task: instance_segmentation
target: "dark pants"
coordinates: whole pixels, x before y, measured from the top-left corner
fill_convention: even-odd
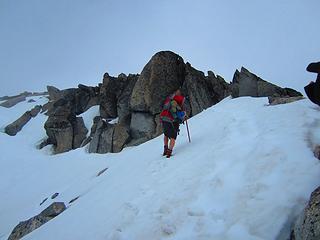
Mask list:
[[[179,124],[178,122],[174,122],[170,123],[172,122],[163,121],[162,123],[164,135],[169,138],[172,139],[176,139],[179,131]]]

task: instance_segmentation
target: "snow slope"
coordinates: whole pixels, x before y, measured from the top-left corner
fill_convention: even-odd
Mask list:
[[[119,154],[87,154],[84,148],[58,155],[50,155],[50,147],[40,151],[35,149],[35,145],[46,135],[42,127],[46,119],[43,114],[31,120],[15,138],[0,133],[0,191],[1,195],[0,214],[0,239],[6,239],[16,224],[37,214],[53,202],[50,197],[55,192],[61,193],[54,201],[64,201],[69,208],[59,216],[28,235],[23,239],[94,239],[98,240],[167,239],[215,239],[222,240],[284,239],[294,218],[304,206],[312,190],[320,184],[320,163],[313,155],[311,147],[320,141],[317,137],[320,127],[319,109],[306,100],[284,105],[266,106],[267,98],[240,98],[232,100],[228,98],[189,120],[192,142],[188,143],[184,125],[182,126],[174,157],[170,159],[163,158],[161,154],[163,146],[161,136],[137,147],[127,148]],[[15,109],[0,108],[0,126],[4,126],[9,117],[2,117],[16,114]],[[16,109],[28,108],[25,103],[20,103]],[[43,205],[38,206],[45,197],[50,198]],[[106,171],[97,178],[97,173],[107,167]],[[69,200],[81,196],[75,202],[68,204]],[[93,108],[90,114],[96,115]]]

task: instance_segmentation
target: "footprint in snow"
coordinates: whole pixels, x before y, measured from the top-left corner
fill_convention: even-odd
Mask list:
[[[137,207],[132,204],[128,202],[124,204],[122,208],[122,226],[124,226],[124,227],[131,224],[139,213],[139,211],[138,207]]]

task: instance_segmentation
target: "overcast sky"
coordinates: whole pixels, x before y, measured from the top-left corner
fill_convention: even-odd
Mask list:
[[[244,66],[263,78],[279,85],[293,87],[300,90],[311,80],[315,79],[314,75],[305,72],[306,65],[311,61],[320,60],[319,0],[183,0],[126,0],[0,0],[0,95],[14,94],[24,90],[35,91],[45,90],[46,85],[54,85],[60,88],[73,87],[80,83],[95,85],[101,82],[102,76],[106,71],[115,76],[121,73],[140,73],[144,66],[154,53],[161,50],[173,50],[198,69],[205,72],[211,70],[230,81],[236,68]]]

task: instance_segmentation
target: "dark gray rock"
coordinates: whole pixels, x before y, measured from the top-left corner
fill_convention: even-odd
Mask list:
[[[10,108],[21,102],[25,101],[26,100],[26,96],[22,95],[20,96],[16,96],[18,97],[11,98],[0,104],[0,106],[7,108]]]
[[[57,193],[54,193],[51,197],[51,199],[54,199],[60,194],[56,192]]]
[[[81,117],[76,117],[72,124],[73,126],[73,149],[75,149],[80,147],[82,143],[86,138],[88,131],[84,124],[83,118]]]
[[[42,108],[42,106],[40,105],[36,105],[32,110],[31,108],[30,114],[32,118],[33,116],[33,118],[37,116],[40,112]]]
[[[26,235],[33,231],[57,216],[63,212],[66,208],[65,204],[61,202],[56,202],[54,203],[53,203],[39,214],[25,221],[19,223],[13,230],[8,239],[9,240],[17,240],[22,238]]]
[[[208,71],[208,75],[206,78],[208,85],[209,89],[209,93],[211,94],[213,100],[213,104],[215,104],[219,102],[229,95],[231,95],[231,88],[230,84],[225,81],[222,77],[218,75],[216,76],[212,71]]]
[[[129,104],[133,89],[138,79],[139,75],[137,75],[129,74],[128,78],[127,79],[127,84],[124,88],[119,97],[117,101],[117,112],[119,120],[118,120],[120,124],[124,124],[129,125],[131,116],[130,106]]]
[[[40,215],[46,217],[53,218],[57,216],[65,210],[66,208],[65,204],[62,202],[54,202],[40,213]]]
[[[48,199],[49,198],[45,198],[45,200],[44,198],[40,204],[40,206],[45,203]]]
[[[68,151],[74,149],[79,148],[86,137],[88,131],[85,126],[82,117],[76,117],[73,115],[57,115],[57,112],[56,115],[50,116],[46,122],[45,127],[48,138],[47,143],[54,144],[54,153],[60,153]],[[63,112],[63,110],[65,109],[61,108]]]
[[[54,152],[56,153],[60,153],[72,150],[73,148],[73,127],[71,123],[68,118],[66,118],[58,116],[50,116],[46,122],[44,126],[48,137],[48,141],[49,143],[54,145]]]
[[[100,154],[112,152],[113,141],[113,137],[114,129],[115,126],[107,123],[106,122],[105,127],[101,133],[98,147],[97,152],[97,153],[101,153]]]
[[[100,106],[100,113],[101,117],[106,118],[115,118],[118,116],[117,109],[117,102],[120,95],[122,91],[127,84],[127,79],[126,75],[122,74],[119,75],[118,78],[109,76],[109,75],[110,74],[106,73],[104,75],[102,87],[101,85],[100,90],[100,97],[101,101]]]
[[[11,136],[15,136],[18,132],[22,130],[22,129],[31,119],[32,118],[37,116],[37,114],[41,111],[41,107],[40,105],[36,105],[32,110],[25,112],[22,116],[12,123],[6,126],[5,129],[5,133],[6,133]]]
[[[99,92],[99,87],[92,87],[86,86],[82,84],[78,84],[78,88],[71,88],[63,90],[60,90],[54,87],[50,86],[47,87],[49,94],[49,98],[51,102],[54,102],[50,109],[48,111],[53,108],[60,106],[67,105],[70,107],[71,111],[78,115],[84,112],[91,107],[100,103]],[[50,111],[47,115],[51,115]]]
[[[211,93],[210,92],[208,84],[206,78],[202,72],[195,69],[188,63],[186,65],[186,73],[185,80],[183,86],[183,91],[188,99],[191,109],[191,116],[195,115],[199,113],[205,109],[213,105],[213,98]]]
[[[320,187],[318,187],[311,195],[310,199],[307,206],[306,207],[301,215],[298,219],[295,225],[291,235],[291,240],[319,240],[320,238]]]
[[[90,144],[88,149],[89,153],[97,153],[98,151],[99,146],[100,138],[102,132],[105,127],[105,120],[104,122],[102,118],[95,118],[96,122],[94,122],[93,127],[92,125],[90,136],[92,139],[91,138]]]
[[[62,94],[59,89],[53,86],[47,86],[47,91],[49,95],[49,99],[52,101],[54,101],[60,99],[62,96]]]
[[[29,98],[28,103],[30,103],[37,102],[33,99],[30,99]]]
[[[29,121],[32,118],[29,110],[22,115],[22,116],[12,123],[6,126],[5,129],[5,133],[6,133],[11,136],[15,136]]]
[[[18,98],[19,97],[24,97],[39,96],[43,96],[48,95],[48,92],[30,92],[27,91],[23,92],[17,95],[10,96],[6,96],[0,97],[0,101],[5,101]]]
[[[130,134],[133,139],[137,139],[144,138],[148,139],[152,138],[153,135],[156,129],[156,125],[154,120],[154,116],[149,113],[137,112],[133,112],[131,118],[130,130]]]
[[[302,96],[302,94],[298,92],[293,89],[287,88],[283,88],[279,87],[260,78],[243,67],[242,67],[240,72],[237,70],[234,75],[232,83],[232,98],[244,96],[261,97],[277,96],[278,97],[293,97]]]
[[[94,133],[91,141],[90,142],[89,149],[89,153],[105,153],[112,152],[112,142],[114,129],[114,125],[108,123],[101,119],[100,119],[96,125]]]
[[[296,97],[268,97],[269,104],[271,105],[275,105],[291,103],[297,101],[304,99],[304,97],[303,96],[300,96]]]
[[[182,86],[184,81],[185,75],[185,65],[183,59],[178,55],[172,52],[168,51],[163,51],[155,54],[143,69],[133,89],[130,101],[130,105],[132,110],[136,112],[148,112],[154,115],[160,113],[162,109],[162,105],[166,97],[171,94],[177,89]]]
[[[114,128],[114,130],[112,140],[112,151],[113,153],[117,153],[121,151],[126,143],[127,143],[130,137],[129,133],[129,129],[127,126],[120,124],[116,124]]]

